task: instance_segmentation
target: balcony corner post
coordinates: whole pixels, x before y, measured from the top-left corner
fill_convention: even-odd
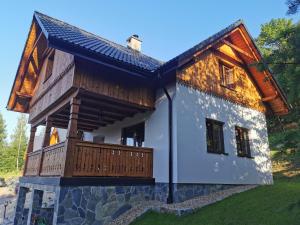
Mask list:
[[[65,150],[64,167],[62,171],[62,176],[65,177],[71,177],[73,173],[73,153],[76,147],[76,144],[78,140],[78,133],[77,135],[78,127],[78,118],[79,108],[81,101],[77,98],[72,98],[70,102],[70,113],[68,127],[67,135],[65,143]]]

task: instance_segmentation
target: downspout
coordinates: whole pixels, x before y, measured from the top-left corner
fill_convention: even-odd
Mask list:
[[[173,125],[172,127],[173,121],[173,96],[171,97],[166,87],[164,86],[163,85],[163,90],[168,100],[168,128],[169,138],[168,136],[169,142],[169,174],[168,191],[167,204],[169,204],[173,203]],[[161,78],[159,72],[158,76],[159,80]]]

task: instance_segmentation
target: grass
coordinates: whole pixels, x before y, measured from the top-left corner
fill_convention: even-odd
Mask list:
[[[6,180],[12,178],[17,178],[21,176],[22,175],[22,171],[16,171],[4,172],[0,171],[0,177],[5,179]]]
[[[147,213],[143,216],[131,224],[134,225],[148,225],[152,224],[159,225],[288,225],[300,225],[300,151],[289,151],[273,151],[272,153],[274,172],[274,185],[268,186],[262,186],[252,190],[243,193],[237,194],[222,201],[200,209],[192,214],[180,217],[170,214],[163,214],[152,212]]]

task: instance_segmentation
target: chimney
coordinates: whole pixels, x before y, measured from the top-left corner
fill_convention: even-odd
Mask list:
[[[138,35],[135,34],[131,36],[127,39],[127,47],[137,51],[140,52],[141,50],[141,45],[142,41],[140,40]]]

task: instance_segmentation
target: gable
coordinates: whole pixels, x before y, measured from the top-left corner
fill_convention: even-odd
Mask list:
[[[251,79],[261,97],[261,100],[268,109],[268,112],[278,115],[284,115],[288,113],[290,109],[290,107],[284,94],[267,66],[265,66],[265,71],[260,71],[256,65],[256,64],[260,63],[264,64],[263,59],[253,40],[242,21],[238,21],[212,36],[201,42],[192,48],[188,50],[167,62],[160,68],[160,73],[165,75],[165,77],[172,76],[176,71],[180,71],[192,64],[196,62],[198,58],[209,50],[213,52],[217,51],[226,58],[230,58],[234,60],[243,67]]]
[[[240,60],[230,48],[220,46],[216,51],[208,50],[197,57],[193,63],[185,67],[177,72],[177,80],[181,83],[192,87],[199,90],[231,101],[235,103],[243,105],[243,106],[257,110],[261,112],[266,112],[266,108],[262,100],[261,94],[248,74]],[[222,85],[222,72],[219,67],[223,64],[230,66],[233,71],[233,85],[230,87]]]

